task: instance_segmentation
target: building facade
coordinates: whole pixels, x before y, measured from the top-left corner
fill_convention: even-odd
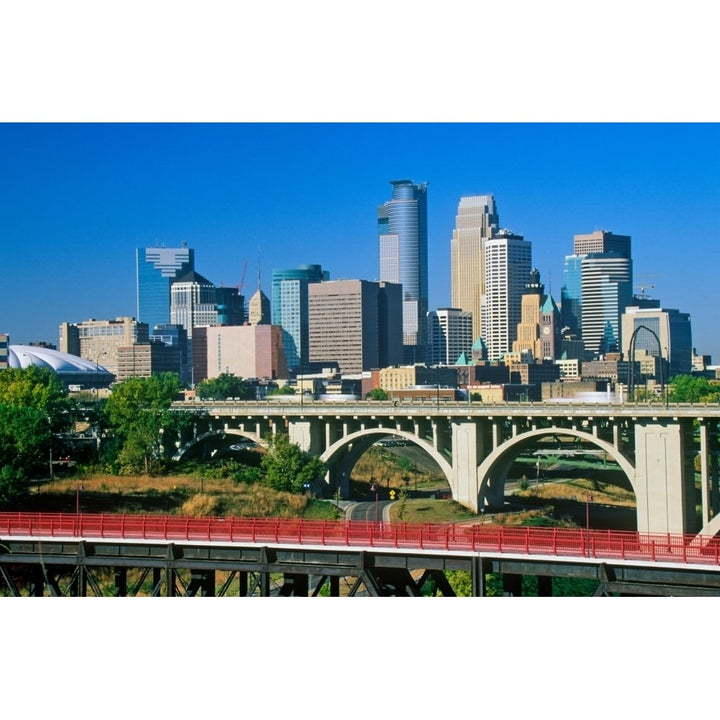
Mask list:
[[[574,236],[573,254],[565,257],[564,274],[564,283],[561,294],[562,325],[570,336],[583,342],[584,350],[590,357],[620,350],[622,342],[620,318],[626,307],[632,305],[633,289],[633,275],[630,237],[603,230]]]
[[[59,330],[59,348],[61,352],[71,354],[96,363],[114,375],[119,375],[119,348],[149,343],[149,329],[146,323],[137,321],[131,317],[119,317],[114,320],[102,320],[90,319],[79,324],[61,323]]]
[[[499,229],[499,219],[494,197],[490,194],[489,195],[465,196],[460,199],[451,240],[451,306],[472,313],[473,329],[473,341],[482,335],[482,297],[485,291],[484,284],[484,244],[486,239],[493,237]]]
[[[427,364],[432,365],[451,365],[457,363],[461,356],[467,356],[471,354],[473,343],[473,316],[471,312],[461,310],[457,308],[441,308],[428,312],[427,320],[428,324],[428,349]]]
[[[182,326],[186,330],[189,340],[192,340],[194,328],[206,326],[211,327],[218,324],[217,300],[215,285],[197,272],[192,271],[175,280],[171,285],[170,324]]]
[[[248,304],[248,321],[250,325],[260,325],[271,324],[271,305],[270,300],[259,288],[251,297]]]
[[[512,348],[512,344],[517,336],[517,328],[522,318],[522,298],[531,269],[532,258],[531,243],[519,235],[514,234],[508,230],[500,230],[495,237],[485,241],[484,264],[485,290],[482,305],[482,336],[487,347],[487,357],[490,361],[499,359]]]
[[[403,351],[401,338],[402,316],[402,293],[400,284],[357,280],[327,281],[308,285],[309,311],[309,361],[314,364],[337,361],[341,374],[356,373],[400,362]]]
[[[544,286],[540,281],[540,272],[536,269],[532,269],[525,293],[522,297],[521,310],[521,320],[517,328],[517,337],[513,344],[512,349],[514,353],[529,353],[534,360],[551,359],[556,358],[560,345],[560,312],[551,296],[544,293]]]
[[[224,373],[232,374],[245,379],[251,378],[264,379],[287,379],[288,373],[283,347],[283,331],[281,327],[272,325],[246,325],[242,326],[210,327],[203,329],[204,341],[207,355],[206,378],[214,378]]]
[[[136,250],[137,306],[137,317],[139,322],[143,322],[152,327],[170,322],[171,285],[174,280],[194,270],[194,250],[188,248],[184,242],[180,248],[148,248]]]
[[[288,370],[292,372],[302,372],[309,361],[308,288],[309,284],[322,282],[329,279],[329,274],[316,264],[312,264],[290,269],[274,269],[272,275],[272,303],[271,310],[272,324],[281,326],[283,331],[283,344]]]
[[[426,354],[426,317],[428,309],[428,244],[427,221],[427,183],[416,184],[409,180],[392,180],[391,184],[393,188],[391,199],[378,207],[377,213],[379,248],[379,273],[380,281],[402,285],[403,301],[403,339],[405,362],[424,362]]]
[[[674,375],[691,373],[693,369],[693,352],[690,314],[680,312],[676,309],[642,308],[632,306],[627,307],[622,317],[623,356],[630,361],[630,345],[634,335],[634,349],[637,360],[643,354],[664,359],[669,367],[665,381]]]

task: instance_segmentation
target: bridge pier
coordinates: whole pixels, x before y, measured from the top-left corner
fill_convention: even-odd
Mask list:
[[[673,423],[638,420],[635,425],[635,458],[636,462],[634,487],[636,495],[638,531],[642,533],[659,533],[684,534],[696,532],[699,528],[696,507],[694,476],[694,449],[692,419]]]

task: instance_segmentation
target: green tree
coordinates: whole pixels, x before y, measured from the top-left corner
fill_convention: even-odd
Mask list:
[[[284,385],[284,386],[272,389],[267,392],[267,397],[273,396],[277,396],[296,395],[296,389],[289,385]]]
[[[290,442],[288,434],[279,433],[269,438],[269,447],[261,462],[261,467],[264,473],[264,483],[275,490],[283,491],[302,492],[306,484],[311,484],[326,473],[326,466],[319,458],[301,450],[298,446]]]
[[[671,402],[682,403],[716,403],[720,402],[720,382],[709,379],[703,376],[687,375],[678,375],[671,378],[668,399]]]
[[[387,391],[382,388],[375,388],[366,394],[366,399],[381,401],[388,400],[389,398]]]
[[[221,373],[219,376],[201,381],[196,387],[196,396],[202,399],[219,400],[224,400],[228,398],[234,398],[249,399],[250,390],[247,384],[242,378],[230,373]]]
[[[66,428],[70,425],[72,404],[67,395],[67,391],[54,372],[48,368],[33,366],[23,369],[11,367],[0,372],[0,504],[7,505],[20,503],[27,495],[27,479],[40,471],[47,470],[53,433]]]
[[[121,440],[115,462],[117,468],[121,473],[143,471],[149,474],[161,468],[163,464],[163,432],[166,427],[171,428],[178,422],[169,409],[171,404],[176,398],[180,389],[178,376],[173,373],[163,373],[147,378],[129,378],[114,388],[105,406],[105,412],[111,432]]]

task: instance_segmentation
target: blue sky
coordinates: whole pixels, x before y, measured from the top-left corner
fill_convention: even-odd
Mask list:
[[[259,267],[263,290],[268,294],[272,269],[319,262],[335,278],[378,279],[376,207],[390,197],[392,178],[428,182],[430,306],[449,306],[449,252],[458,201],[462,195],[494,193],[502,225],[532,241],[533,263],[559,302],[564,255],[572,253],[573,234],[602,229],[632,236],[636,285],[647,284],[647,292],[667,306],[691,314],[694,346],[720,363],[720,339],[716,330],[714,294],[718,269],[720,230],[720,124],[525,123],[312,123],[151,123],[101,124],[9,123],[0,126],[0,232],[4,274],[0,331],[10,332],[13,343],[41,340],[58,341],[58,323],[136,314],[135,248],[158,245],[177,246],[184,240],[196,251],[196,270],[218,285],[239,285],[245,265],[244,292],[248,297],[256,288]]]

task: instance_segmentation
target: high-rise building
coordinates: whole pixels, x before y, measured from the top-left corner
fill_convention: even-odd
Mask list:
[[[427,183],[416,184],[409,180],[393,180],[392,199],[379,206],[377,213],[379,246],[379,275],[381,281],[402,285],[403,301],[403,343],[406,362],[424,362],[426,353],[426,317],[428,309],[428,245],[427,222]]]
[[[517,337],[513,344],[512,349],[514,353],[530,353],[534,360],[553,359],[559,356],[560,340],[560,311],[551,296],[544,293],[544,285],[540,281],[540,274],[537,269],[533,269],[530,274],[530,279],[526,286],[521,305],[521,320],[517,329]]]
[[[402,359],[401,329],[402,325],[402,301],[401,288],[399,284],[358,280],[327,281],[308,285],[309,303],[309,360],[313,363],[337,361],[340,371],[344,374],[366,371],[392,364],[399,364]]]
[[[205,326],[217,326],[217,315],[216,288],[213,283],[195,271],[191,271],[173,281],[171,286],[170,323],[183,326],[187,332],[189,341],[192,339],[194,328]]]
[[[146,323],[139,322],[131,317],[119,317],[114,320],[102,320],[90,319],[79,324],[61,323],[59,330],[59,351],[81,357],[105,368],[114,375],[118,376],[118,348],[139,344],[149,343],[149,329]]]
[[[637,359],[641,353],[664,359],[670,366],[666,381],[674,375],[691,373],[693,369],[693,352],[690,314],[680,312],[676,309],[646,308],[632,306],[626,308],[622,318],[622,350],[624,358],[630,361],[630,345],[634,335],[634,348]]]
[[[473,318],[472,313],[455,308],[441,308],[428,312],[428,351],[427,364],[432,365],[454,365],[462,355],[467,356],[471,355],[473,343]]]
[[[289,371],[303,371],[309,360],[308,317],[308,285],[330,279],[328,274],[320,265],[312,264],[290,269],[274,269],[272,276],[272,324],[281,326],[283,330],[283,346]]]
[[[248,304],[248,321],[250,325],[260,325],[271,324],[271,305],[270,300],[259,288],[251,297]]]
[[[179,248],[156,248],[136,249],[137,302],[137,320],[152,326],[170,323],[171,285],[174,280],[194,270],[194,250],[187,247],[186,242]]]
[[[224,286],[215,288],[215,297],[217,316],[217,325],[222,326],[233,326],[242,325],[246,322],[245,300],[244,296],[240,293],[238,287],[228,287]]]
[[[473,341],[481,337],[482,329],[481,303],[484,292],[484,242],[499,230],[499,219],[493,195],[479,195],[477,196],[465,196],[460,199],[451,241],[451,302],[453,307],[472,313],[473,333]]]
[[[630,236],[618,235],[608,231],[596,231],[588,234],[574,236],[574,254],[565,257],[564,283],[561,293],[562,324],[565,333],[582,341],[587,354],[601,354],[621,350],[621,333],[620,318],[626,307],[632,304],[632,265]]]
[[[531,268],[531,243],[519,235],[504,229],[485,241],[484,256],[484,273],[485,291],[482,304],[482,336],[486,344],[488,361],[499,360],[503,355],[511,350],[513,341],[517,338],[517,328],[522,318],[522,298]]]

